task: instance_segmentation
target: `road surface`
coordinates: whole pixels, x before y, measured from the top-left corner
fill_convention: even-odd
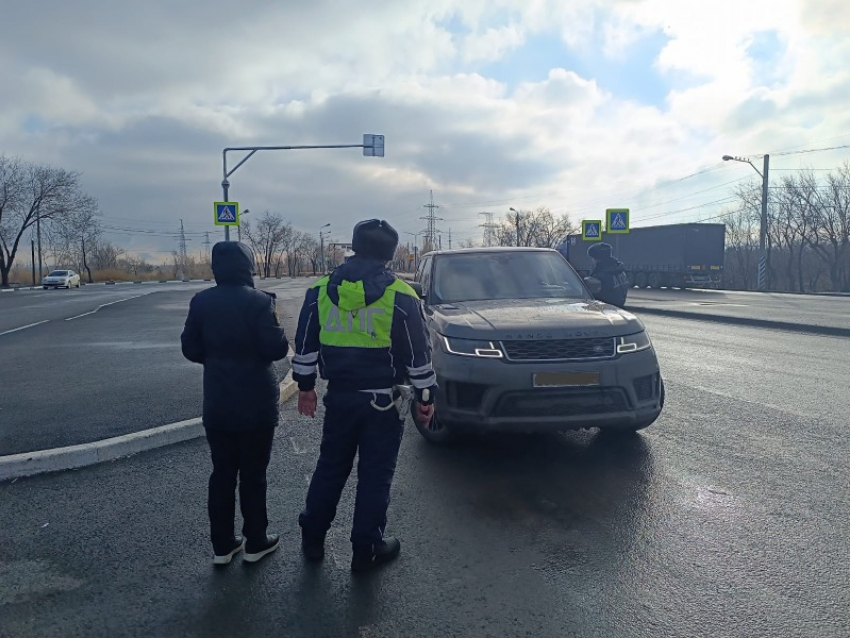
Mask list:
[[[387,532],[399,535],[404,547],[399,562],[361,580],[347,572],[354,485],[347,486],[324,565],[306,566],[299,555],[297,518],[321,440],[318,423],[295,415],[293,404],[286,404],[269,475],[270,520],[284,540],[280,552],[252,568],[237,562],[219,572],[213,571],[207,537],[205,490],[210,464],[203,439],[72,472],[0,484],[0,518],[5,524],[0,550],[0,636],[22,638],[122,636],[459,637],[719,637],[742,636],[845,638],[850,634],[850,530],[847,418],[850,408],[846,382],[850,340],[647,316],[667,384],[668,404],[660,420],[642,435],[622,440],[583,434],[486,438],[450,448],[431,447],[409,426],[403,444]]]
[[[87,286],[82,289],[16,292],[0,295],[0,456],[78,444],[117,436],[201,416],[202,397],[202,367],[184,360],[180,350],[180,336],[192,295],[212,284],[175,284]],[[281,319],[288,336],[294,338],[298,312],[309,280],[303,279],[258,281],[257,286],[277,293]],[[288,370],[288,362],[276,364],[282,377]]]
[[[627,308],[638,314],[649,311],[658,312],[683,312],[724,317],[733,320],[780,322],[803,325],[811,329],[844,330],[850,337],[850,296],[826,296],[703,290],[654,290],[632,289],[628,293]]]

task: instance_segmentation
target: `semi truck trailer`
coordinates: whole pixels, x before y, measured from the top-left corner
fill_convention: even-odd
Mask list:
[[[587,249],[598,241],[608,242],[613,248],[614,257],[624,264],[631,286],[642,288],[676,287],[681,288],[721,288],[725,251],[726,224],[706,223],[685,223],[680,224],[632,228],[628,234],[603,233],[601,239],[592,241],[583,240],[580,234],[568,235],[557,248],[582,276],[589,276],[593,269],[593,260],[587,256]]]

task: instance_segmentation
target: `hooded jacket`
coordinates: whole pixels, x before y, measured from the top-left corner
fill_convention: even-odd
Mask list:
[[[314,388],[318,371],[328,382],[328,391],[349,391],[387,389],[407,380],[414,386],[420,399],[425,388],[429,389],[431,397],[425,402],[432,402],[437,386],[431,360],[431,345],[420,301],[413,290],[388,270],[382,261],[355,256],[308,290],[299,318],[293,361],[293,377],[303,392]]]
[[[183,355],[189,360],[204,365],[203,423],[206,428],[237,431],[274,427],[278,424],[279,396],[278,374],[273,362],[283,359],[288,353],[289,345],[276,313],[276,298],[274,294],[256,290],[253,281],[253,256],[246,246],[237,242],[219,242],[212,249],[212,268],[217,285],[193,296],[181,338]]]
[[[595,297],[600,301],[622,308],[625,304],[628,288],[628,278],[623,264],[613,257],[609,257],[597,262],[591,276],[600,280],[601,284],[601,292]]]

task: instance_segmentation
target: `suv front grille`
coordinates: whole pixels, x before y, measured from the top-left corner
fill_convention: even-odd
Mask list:
[[[616,352],[616,340],[610,336],[603,338],[574,339],[562,340],[511,340],[502,342],[507,358],[514,361],[565,360],[582,360],[612,358]]]
[[[494,411],[494,417],[562,417],[605,414],[621,412],[629,409],[629,402],[623,391],[619,388],[569,389],[535,390],[530,392],[515,392],[507,393],[501,397]]]

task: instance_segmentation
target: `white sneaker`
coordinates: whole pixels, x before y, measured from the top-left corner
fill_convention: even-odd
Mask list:
[[[226,565],[230,563],[235,555],[244,549],[245,545],[245,539],[240,536],[237,536],[234,541],[234,545],[229,553],[222,555],[215,554],[213,562],[214,565]]]

